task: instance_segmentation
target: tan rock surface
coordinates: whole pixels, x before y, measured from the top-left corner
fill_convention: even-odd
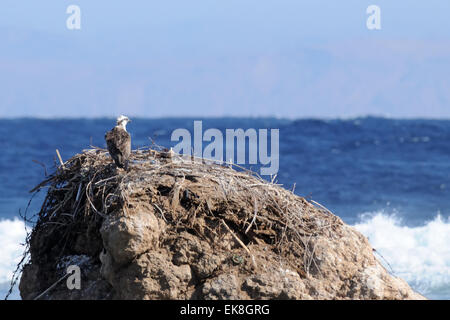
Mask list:
[[[367,239],[335,215],[276,185],[268,183],[247,173],[208,163],[193,163],[188,159],[168,158],[157,152],[145,151],[134,152],[131,172],[115,171],[107,154],[101,150],[92,150],[76,156],[67,162],[65,171],[60,171],[47,182],[51,187],[30,239],[30,261],[24,268],[20,285],[21,296],[25,299],[32,299],[48,288],[64,274],[64,268],[69,263],[79,263],[82,270],[82,290],[69,290],[63,282],[44,295],[41,299],[423,299],[421,295],[413,291],[404,281],[393,276],[378,262]],[[61,182],[69,182],[63,190]]]

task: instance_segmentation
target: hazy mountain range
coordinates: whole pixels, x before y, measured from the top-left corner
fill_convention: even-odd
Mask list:
[[[111,116],[121,113],[148,117],[171,116],[254,116],[301,117],[349,117],[369,114],[397,117],[450,117],[450,39],[442,36],[450,32],[440,29],[438,36],[427,39],[426,34],[397,35],[390,31],[395,25],[384,12],[383,30],[372,32],[364,29],[364,4],[358,8],[359,19],[345,21],[345,26],[363,29],[348,35],[334,30],[328,21],[321,30],[319,21],[311,19],[296,24],[295,15],[286,6],[269,16],[270,8],[266,5],[264,10],[247,12],[248,21],[234,13],[227,22],[225,14],[202,12],[183,20],[180,13],[167,17],[154,15],[145,20],[145,14],[138,15],[135,22],[130,14],[127,18],[128,26],[120,29],[121,21],[113,21],[118,17],[107,11],[101,18],[109,21],[110,29],[93,22],[93,14],[86,9],[83,13],[82,30],[74,31],[64,30],[65,12],[61,12],[58,30],[28,26],[0,26],[0,117],[36,116],[41,117],[82,117]],[[333,19],[332,12],[325,11],[325,19]],[[301,11],[301,17],[307,19],[307,13]],[[304,26],[312,26],[314,30],[306,30]],[[319,11],[315,10],[316,18],[320,18]]]

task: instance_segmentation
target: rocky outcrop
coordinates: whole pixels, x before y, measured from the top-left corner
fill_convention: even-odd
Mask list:
[[[197,161],[150,150],[133,153],[133,161],[130,172],[115,171],[105,150],[89,150],[71,159],[51,177],[38,187],[51,186],[30,239],[30,262],[24,267],[19,289],[24,300],[38,297],[42,299],[423,299],[406,282],[390,274],[377,260],[367,239],[332,213],[278,186],[254,177],[251,173],[238,171],[215,164]],[[81,289],[69,290],[64,280],[51,288],[57,281],[64,278],[68,265],[78,265],[81,271]]]

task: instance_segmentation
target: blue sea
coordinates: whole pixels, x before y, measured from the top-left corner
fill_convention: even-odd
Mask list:
[[[192,132],[194,120],[203,120],[203,129],[216,128],[225,134],[225,129],[279,129],[279,169],[276,181],[301,196],[319,202],[368,237],[380,260],[394,275],[402,277],[416,290],[431,299],[450,299],[450,120],[405,120],[365,117],[364,118],[327,120],[313,119],[292,120],[269,118],[223,118],[201,119],[178,118],[156,119],[134,119],[128,126],[134,148],[150,146],[154,143],[167,147],[176,145],[170,139],[173,129],[184,128]],[[91,145],[105,147],[104,134],[115,125],[113,119],[14,119],[0,121],[0,244],[0,297],[6,293],[12,273],[22,253],[26,227],[19,217],[19,211],[24,211],[30,199],[29,191],[45,178],[45,173],[53,170],[56,156],[55,149],[59,149],[64,161]],[[40,194],[31,202],[30,213],[38,211],[45,194]],[[249,169],[258,170],[258,165],[247,165]],[[12,298],[19,297],[16,289]]]

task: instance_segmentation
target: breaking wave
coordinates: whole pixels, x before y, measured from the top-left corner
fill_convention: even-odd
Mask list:
[[[26,234],[24,222],[18,219],[11,220],[9,219],[0,220],[0,243],[1,247],[0,252],[0,299],[3,299],[6,295],[9,289],[11,280],[13,273],[23,254],[24,248],[21,244],[25,241]],[[17,288],[16,287],[9,299],[20,299]]]
[[[408,282],[412,288],[428,298],[433,299],[450,299],[450,218],[445,219],[438,215],[433,219],[418,227],[407,227],[403,221],[395,215],[389,215],[382,212],[367,213],[360,216],[360,222],[353,226],[367,237],[372,246],[379,254],[379,259],[393,274],[402,278]]]

